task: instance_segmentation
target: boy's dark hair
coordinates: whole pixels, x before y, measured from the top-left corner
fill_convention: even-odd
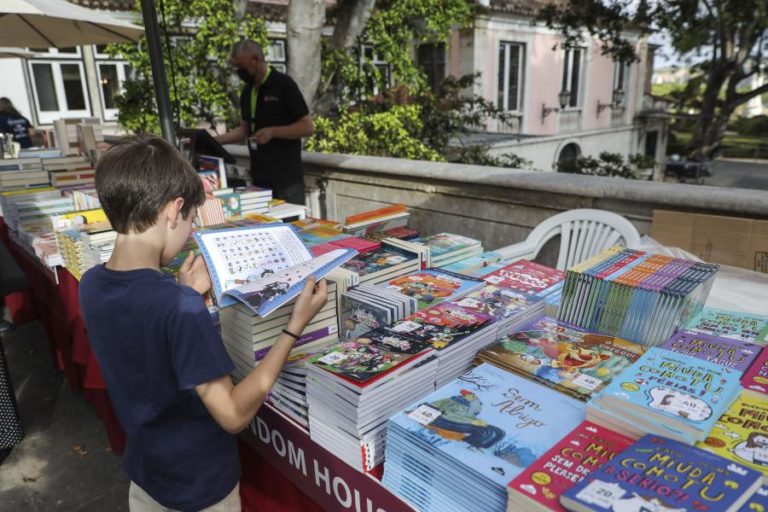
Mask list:
[[[100,202],[114,230],[122,234],[132,232],[141,233],[154,225],[161,210],[171,201],[179,197],[183,198],[184,202],[181,213],[185,219],[194,208],[201,206],[206,199],[202,181],[193,168],[172,145],[161,138],[153,136],[131,136],[123,139],[103,153],[96,166],[95,183]]]

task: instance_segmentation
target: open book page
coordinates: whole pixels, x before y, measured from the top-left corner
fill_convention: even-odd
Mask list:
[[[196,232],[194,235],[203,254],[210,273],[216,300],[220,306],[227,306],[235,303],[233,299],[224,295],[226,291],[296,265],[312,258],[311,254],[296,233],[296,228],[286,224],[272,224]]]
[[[225,294],[235,298],[247,306],[262,318],[300,294],[307,278],[312,275],[319,279],[356,255],[357,251],[350,249],[338,249],[299,264],[266,275],[259,279],[226,291]]]

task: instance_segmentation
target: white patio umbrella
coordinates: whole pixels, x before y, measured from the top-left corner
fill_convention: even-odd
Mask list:
[[[28,59],[37,55],[33,52],[32,52],[18,48],[0,47],[0,59],[7,58],[17,58]]]
[[[0,0],[0,46],[23,46],[35,48],[43,48],[54,47],[63,48],[87,44],[103,44],[121,42],[136,42],[144,32],[143,28],[121,20],[100,12],[78,6],[63,0]]]

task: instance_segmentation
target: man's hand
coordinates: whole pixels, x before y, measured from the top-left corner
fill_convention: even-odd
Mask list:
[[[194,253],[190,251],[179,269],[179,275],[178,280],[179,284],[185,285],[191,287],[202,295],[208,291],[212,285],[207,267],[202,256],[197,256],[195,259]]]
[[[254,139],[257,144],[265,144],[269,142],[273,138],[274,134],[273,128],[269,127],[265,127],[257,131],[252,137],[253,141]]]

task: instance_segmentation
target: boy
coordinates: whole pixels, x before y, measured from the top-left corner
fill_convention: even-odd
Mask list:
[[[200,295],[212,286],[203,260],[189,255],[179,270],[179,282],[159,270],[181,250],[189,236],[196,209],[204,202],[203,185],[196,172],[169,143],[157,137],[130,137],[105,152],[96,168],[96,186],[102,206],[118,235],[113,254],[106,264],[92,268],[81,278],[80,302],[92,346],[100,365],[116,414],[128,437],[122,464],[131,481],[129,499],[130,511],[240,511],[239,468],[235,434],[246,427],[256,413],[283,366],[295,340],[327,300],[325,281],[309,281],[296,302],[292,318],[272,349],[248,377],[234,387],[229,374],[234,368]]]

